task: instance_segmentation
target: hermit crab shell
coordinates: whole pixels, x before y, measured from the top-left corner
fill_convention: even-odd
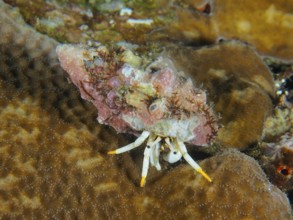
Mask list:
[[[207,103],[206,92],[196,86],[192,80],[183,72],[175,67],[171,57],[160,54],[154,57],[139,54],[135,51],[119,46],[112,46],[109,49],[102,45],[94,48],[90,48],[84,45],[61,45],[57,47],[57,52],[61,65],[67,72],[72,82],[79,88],[82,98],[92,102],[96,107],[98,111],[98,123],[110,125],[119,132],[138,134],[142,131],[148,131],[162,137],[177,138],[182,141],[197,145],[206,145],[215,135],[218,129],[215,115],[210,107]]]

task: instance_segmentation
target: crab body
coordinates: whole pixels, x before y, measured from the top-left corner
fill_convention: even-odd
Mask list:
[[[95,48],[89,48],[83,45],[59,45],[57,51],[61,65],[67,72],[71,80],[79,89],[83,98],[92,102],[98,110],[98,121],[103,124],[107,124],[115,128],[118,132],[131,133],[139,136],[135,142],[108,153],[113,154],[123,153],[141,145],[148,139],[144,154],[141,187],[145,184],[149,163],[160,170],[159,156],[162,151],[164,159],[171,163],[178,161],[183,156],[188,163],[210,181],[211,180],[188,154],[184,142],[196,145],[207,145],[215,135],[218,128],[214,113],[207,104],[205,91],[194,86],[193,82],[182,71],[177,70],[171,59],[163,54],[156,57],[144,56],[138,56],[129,49],[117,46],[109,49],[102,45]]]

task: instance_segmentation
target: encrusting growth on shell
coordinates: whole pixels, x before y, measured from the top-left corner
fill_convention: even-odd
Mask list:
[[[117,132],[130,133],[137,135],[142,132],[135,142],[110,152],[108,154],[119,154],[130,150],[142,145],[144,141],[148,140],[144,153],[141,186],[144,186],[149,164],[160,170],[159,156],[161,152],[165,160],[171,163],[177,162],[182,157],[197,171],[202,174],[210,183],[211,179],[188,154],[184,142],[203,146],[209,143],[217,133],[218,127],[215,115],[207,103],[205,91],[194,86],[192,80],[186,76],[184,72],[177,69],[170,58],[162,55],[155,57],[149,57],[136,55],[136,51],[132,51],[124,47],[114,45],[109,49],[102,45],[95,48],[79,45],[59,45],[56,50],[62,67],[67,71],[72,82],[79,88],[82,98],[92,102],[98,110],[98,122],[112,126]]]

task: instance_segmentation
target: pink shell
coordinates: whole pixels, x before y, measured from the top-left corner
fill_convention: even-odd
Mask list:
[[[138,131],[147,130],[161,136],[176,137],[183,141],[198,145],[205,145],[214,137],[218,129],[215,116],[213,112],[206,102],[206,95],[205,91],[195,87],[192,81],[183,73],[175,68],[171,59],[163,56],[159,56],[144,67],[138,66],[131,59],[126,57],[128,50],[117,47],[111,50],[106,49],[103,45],[97,48],[91,48],[81,45],[61,45],[57,47],[57,52],[61,65],[67,72],[72,82],[79,88],[82,98],[92,102],[96,107],[98,111],[98,119],[99,123],[110,125],[120,132],[138,134]],[[132,54],[134,60],[141,57]]]

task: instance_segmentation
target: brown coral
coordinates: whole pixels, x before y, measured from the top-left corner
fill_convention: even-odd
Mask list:
[[[264,55],[274,56],[282,59],[293,60],[293,41],[291,40],[293,37],[293,15],[292,17],[293,1],[278,2],[269,0],[249,1],[237,2],[230,0],[218,0],[204,1],[184,0],[185,7],[178,7],[176,11],[177,16],[177,20],[171,24],[168,30],[171,34],[172,38],[191,43],[204,42],[215,42],[216,38],[239,39],[255,46],[260,53]],[[209,10],[204,11],[205,6]]]
[[[9,4],[19,7],[27,22],[33,26],[38,30],[64,42],[77,43],[81,42],[84,43],[88,40],[96,40],[104,43],[124,40],[138,43],[165,39],[178,41],[195,45],[215,43],[219,38],[234,39],[239,39],[255,46],[260,53],[264,55],[274,56],[288,60],[293,60],[293,25],[293,17],[291,13],[293,8],[293,1],[284,1],[278,2],[270,0],[246,1],[236,3],[232,0],[212,0],[208,1],[200,0],[192,0],[168,1],[164,0],[150,1],[125,1],[128,3],[123,4],[124,1],[106,2],[108,3],[87,1],[56,1],[52,2],[42,1],[34,1],[29,4],[24,0],[4,0]],[[151,25],[133,25],[128,22],[128,18],[135,19],[151,19]],[[117,11],[124,7],[128,7],[132,9],[132,14],[128,15],[120,16]],[[115,3],[120,6],[113,10],[103,10],[104,6],[115,7]],[[68,2],[68,4],[60,4],[60,2]],[[101,11],[94,10],[98,7]]]
[[[43,110],[39,103],[32,100],[28,96],[24,100],[16,98],[1,101],[2,110],[0,116],[2,124],[1,135],[0,159],[1,163],[0,176],[0,199],[1,203],[0,212],[0,218],[9,219],[24,218],[55,219],[67,219],[78,218],[82,219],[103,218],[110,216],[114,218],[120,218],[120,216],[134,216],[136,212],[132,207],[131,196],[136,188],[128,182],[128,178],[120,173],[114,164],[112,158],[105,158],[93,149],[97,144],[101,147],[110,141],[110,137],[103,143],[103,132],[99,133],[99,140],[85,128],[80,128],[64,123],[50,113]],[[123,188],[123,193],[117,193]]]
[[[233,151],[229,151],[220,155],[208,159],[201,163],[214,180],[212,184],[204,184],[204,180],[201,180],[190,172],[190,168],[183,166],[176,167],[170,173],[159,180],[151,190],[159,198],[164,201],[164,208],[171,210],[179,210],[174,216],[175,219],[290,219],[290,208],[287,203],[287,198],[277,187],[272,185],[267,179],[257,162],[253,159],[243,154]],[[272,205],[271,201],[277,202]],[[280,211],[287,209],[287,212]]]
[[[280,137],[275,139],[275,143],[262,143],[261,146],[263,153],[260,159],[262,166],[272,182],[284,191],[288,191],[293,190],[293,131],[289,131]]]
[[[25,24],[18,12],[14,9],[0,2],[1,8],[1,17],[0,21],[2,37],[0,39],[0,43],[1,57],[0,62],[1,68],[0,73],[0,78],[4,81],[1,88],[4,90],[7,86],[7,96],[12,99],[16,97],[20,99],[30,95],[35,103],[36,100],[42,108],[57,114],[68,122],[74,122],[80,126],[84,126],[83,122],[87,118],[91,119],[86,122],[95,121],[95,111],[93,107],[85,103],[74,108],[75,102],[79,102],[80,98],[78,94],[68,82],[64,73],[59,66],[57,57],[55,51],[57,45],[56,41],[41,34],[35,31],[29,26]],[[96,124],[94,122],[91,127],[94,130]],[[62,99],[65,95],[68,99]],[[68,109],[69,105],[73,108]]]

